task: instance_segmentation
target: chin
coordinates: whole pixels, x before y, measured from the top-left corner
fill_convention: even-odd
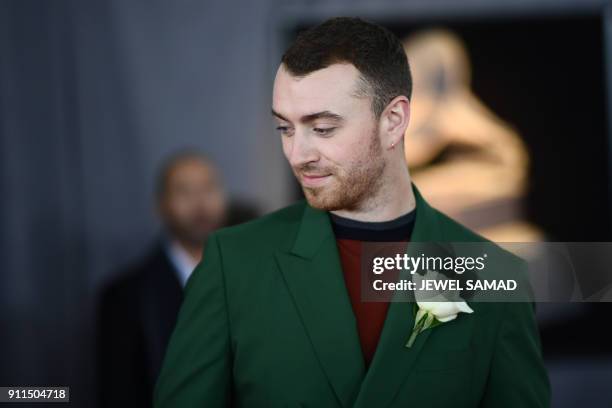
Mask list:
[[[320,210],[329,211],[334,211],[343,209],[345,207],[338,200],[333,197],[330,197],[330,194],[326,194],[320,191],[316,193],[314,193],[311,191],[304,189],[304,194],[308,203],[312,207]]]

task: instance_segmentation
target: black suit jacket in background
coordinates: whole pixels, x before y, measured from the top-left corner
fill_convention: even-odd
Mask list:
[[[99,392],[99,407],[104,408],[111,407],[150,408],[152,404],[152,394],[170,336],[174,328],[183,297],[183,289],[176,272],[160,240],[152,249],[148,256],[139,263],[120,274],[118,279],[114,281],[103,290],[98,307],[97,324],[97,381]],[[251,203],[233,200],[229,204],[225,225],[229,226],[252,220],[260,215],[258,208]]]
[[[102,292],[98,310],[97,331],[97,348],[99,399],[100,407],[151,407],[153,388],[160,370],[167,344],[176,322],[176,318],[183,298],[183,289],[180,283],[175,269],[172,265],[161,243],[158,243],[148,256],[139,263],[123,273]]]

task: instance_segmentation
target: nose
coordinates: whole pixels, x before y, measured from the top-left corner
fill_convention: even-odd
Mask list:
[[[292,137],[285,139],[285,154],[289,162],[292,167],[298,167],[308,163],[316,162],[319,158],[318,150],[316,148],[311,137],[303,132],[296,131]]]

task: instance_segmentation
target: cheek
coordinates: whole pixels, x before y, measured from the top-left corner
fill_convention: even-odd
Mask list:
[[[176,200],[169,200],[169,201],[165,208],[166,215],[175,223],[177,219],[181,219],[183,216],[184,211],[182,207],[181,203]]]
[[[194,204],[194,200],[184,199],[180,199],[182,200],[178,200],[175,204],[175,213],[178,217],[182,218],[187,216],[194,210],[191,210],[195,207]]]
[[[325,162],[331,163],[340,168],[345,168],[347,164],[351,162],[351,146],[340,145],[342,146],[328,146],[330,148],[321,150],[321,155]]]
[[[223,212],[225,205],[225,199],[224,195],[220,192],[213,192],[206,196],[204,204],[204,208],[213,215],[217,216]]]
[[[321,153],[324,157],[340,166],[345,168],[354,163],[360,163],[368,159],[369,152],[368,147],[370,143],[369,139],[359,137],[354,133],[343,139],[338,138],[336,142],[325,147]]]

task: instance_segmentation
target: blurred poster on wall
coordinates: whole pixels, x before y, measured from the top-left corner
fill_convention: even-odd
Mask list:
[[[517,130],[501,119],[476,96],[471,88],[471,65],[466,48],[461,39],[451,31],[443,28],[433,28],[419,31],[406,37],[403,42],[410,64],[414,84],[411,108],[411,121],[405,137],[405,152],[412,178],[428,201],[438,209],[489,239],[499,242],[527,242],[540,240],[543,234],[539,228],[524,219],[523,202],[527,190],[529,158],[527,148]]]

